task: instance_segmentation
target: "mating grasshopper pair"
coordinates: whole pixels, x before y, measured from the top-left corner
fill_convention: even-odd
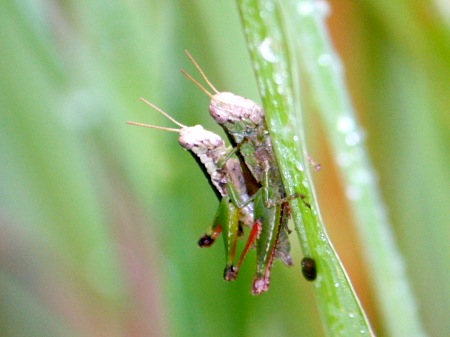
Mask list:
[[[271,139],[265,123],[264,109],[252,101],[228,92],[220,92],[215,89],[191,55],[186,52],[210,88],[214,91],[214,96],[190,75],[182,71],[190,79],[211,98],[209,109],[212,116],[224,129],[233,147],[226,147],[224,141],[217,135],[200,126],[188,127],[183,125],[152,104],[144,100],[148,104],[166,116],[180,127],[180,130],[129,122],[131,124],[172,131],[180,132],[179,141],[182,147],[190,151],[199,163],[221,201],[213,224],[210,229],[199,241],[200,246],[208,248],[223,231],[226,256],[226,265],[224,275],[225,280],[234,280],[249,249],[256,242],[257,266],[252,288],[252,294],[259,294],[269,289],[271,268],[275,257],[279,258],[287,265],[292,265],[288,235],[289,231],[287,225],[290,214],[288,200],[292,198],[286,195],[274,154]],[[234,262],[238,237],[242,236],[242,224],[252,228],[246,245],[236,266]]]

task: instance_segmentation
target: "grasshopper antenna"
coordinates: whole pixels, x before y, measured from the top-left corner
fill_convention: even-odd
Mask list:
[[[191,54],[186,50],[185,51],[186,55],[187,55],[197,69],[200,73],[203,78],[209,86],[216,94],[219,93],[219,92],[210,81],[202,69],[199,65],[195,60]],[[200,86],[198,82],[191,77],[193,76],[191,76],[184,71],[182,69],[183,74],[184,74],[192,81],[204,91],[206,90],[201,86]],[[209,97],[210,96],[212,95],[208,93]]]
[[[179,122],[167,113],[155,105],[143,98],[140,98],[140,100],[162,114],[163,115],[181,128],[185,128],[188,127]],[[140,123],[127,121],[127,124],[144,127],[162,130],[173,132],[177,132],[180,133],[179,129],[163,127]]]
[[[185,51],[186,54],[200,73],[201,75],[210,87],[216,94],[219,93],[219,92],[209,80],[208,78],[202,69],[190,53],[186,50]]]
[[[197,86],[212,99],[213,97],[213,95],[203,86],[195,79],[188,73],[186,71],[182,70],[180,71]]]
[[[179,129],[169,128],[165,127],[157,126],[146,124],[136,122],[128,121],[127,120],[127,124],[132,125],[143,127],[144,127],[161,130],[167,131],[180,133],[182,131]]]
[[[140,98],[140,100],[154,109],[159,112],[174,123],[175,124],[182,128],[185,128],[188,127],[179,122],[167,113],[152,103],[143,98]]]

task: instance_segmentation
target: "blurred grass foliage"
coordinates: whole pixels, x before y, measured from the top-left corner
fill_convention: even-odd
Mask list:
[[[223,256],[221,246],[200,251],[195,242],[212,220],[217,203],[209,186],[190,156],[179,148],[176,134],[127,126],[124,121],[133,120],[158,125],[173,126],[137,99],[142,96],[158,105],[186,125],[201,124],[220,133],[207,114],[207,98],[178,72],[182,68],[195,73],[182,50],[190,49],[217,87],[259,100],[234,2],[130,0],[56,1],[7,0],[0,3],[0,250],[0,335],[5,336],[261,336],[320,336],[322,332],[310,285],[299,275],[301,253],[294,243],[295,268],[274,267],[271,291],[259,297],[250,296],[253,256],[246,262],[237,283],[222,282]],[[433,336],[449,336],[448,316],[450,299],[449,246],[449,128],[450,48],[447,12],[437,12],[432,2],[380,2],[368,0],[356,3],[331,2],[330,24],[337,48],[342,54],[357,108],[367,132],[369,146],[388,205],[426,330]],[[367,285],[359,246],[351,225],[343,194],[320,132],[313,119],[309,136],[314,158],[323,163],[322,173],[315,175],[321,207],[332,238],[378,336],[385,333]]]

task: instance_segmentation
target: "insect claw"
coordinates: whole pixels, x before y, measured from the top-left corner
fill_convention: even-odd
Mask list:
[[[200,238],[198,242],[198,246],[202,248],[210,247],[215,241],[215,240],[212,236],[205,234]]]
[[[212,246],[215,242],[218,237],[221,233],[223,228],[219,225],[211,229],[200,238],[198,242],[198,246],[201,248],[206,248]],[[209,235],[208,232],[212,232]]]
[[[313,158],[309,155],[308,154],[307,159],[309,162],[313,167],[313,171],[316,172],[320,170],[321,170],[321,165],[320,163],[316,163]]]
[[[258,295],[269,290],[270,283],[270,279],[269,279],[265,277],[258,277],[254,279],[252,286],[252,294],[254,295]]]
[[[237,278],[238,268],[232,265],[228,265],[225,267],[224,274],[224,279],[227,281],[233,281]]]

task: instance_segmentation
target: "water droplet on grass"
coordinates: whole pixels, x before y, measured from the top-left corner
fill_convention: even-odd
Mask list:
[[[267,61],[273,63],[279,62],[279,58],[276,53],[273,46],[274,42],[273,42],[272,38],[266,37],[263,41],[259,46],[258,49],[262,57]]]
[[[325,66],[329,66],[333,64],[333,59],[332,55],[328,54],[329,53],[324,53],[319,56],[318,61],[319,65],[325,67]]]

